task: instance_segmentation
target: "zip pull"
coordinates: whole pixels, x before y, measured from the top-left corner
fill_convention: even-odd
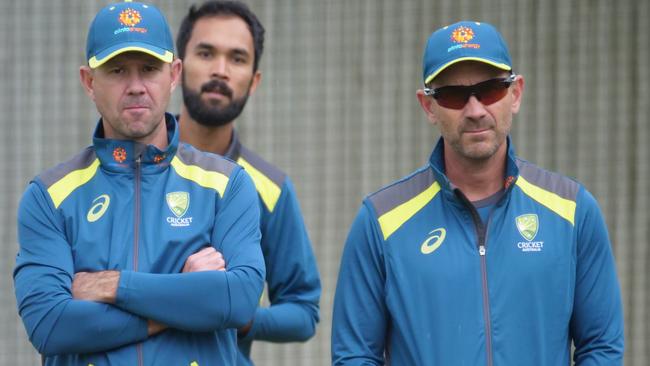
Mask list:
[[[486,249],[484,245],[480,245],[479,248],[479,255],[481,256],[485,256],[486,252]]]

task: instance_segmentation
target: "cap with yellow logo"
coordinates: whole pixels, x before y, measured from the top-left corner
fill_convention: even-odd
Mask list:
[[[446,68],[461,61],[476,61],[489,64],[497,68],[507,71],[512,70],[512,64],[508,48],[501,34],[491,24],[471,21],[463,21],[444,27],[432,33],[427,42],[423,60],[423,75],[425,86]]]
[[[112,58],[122,53],[132,51],[147,53],[167,63],[172,62],[174,57],[174,48],[171,33],[165,17],[159,9],[152,5],[136,2],[124,2],[109,5],[100,10],[91,24],[88,35],[86,53],[88,64],[91,68],[96,68]]]

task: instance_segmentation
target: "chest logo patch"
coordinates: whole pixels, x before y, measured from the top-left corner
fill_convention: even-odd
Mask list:
[[[539,224],[538,223],[538,216],[535,214],[526,214],[518,216],[515,220],[517,228],[519,232],[526,240],[531,241],[534,239],[537,233]]]
[[[168,206],[175,216],[180,218],[186,213],[189,206],[189,193],[180,191],[178,192],[171,192],[166,194],[166,201]]]
[[[539,220],[537,214],[525,214],[518,216],[515,220],[516,226],[519,232],[526,241],[521,241],[517,243],[517,247],[523,252],[542,252],[544,245],[544,241],[533,241],[538,233],[539,225]]]
[[[178,227],[189,226],[192,221],[192,217],[184,217],[188,210],[190,203],[190,197],[188,192],[180,191],[175,192],[171,192],[166,194],[166,202],[169,208],[176,217],[167,217],[167,221],[171,226]]]
[[[93,200],[93,204],[87,213],[87,221],[91,223],[96,221],[100,219],[104,214],[107,210],[110,204],[110,196],[106,194],[102,194]]]
[[[446,230],[443,228],[433,229],[429,234],[430,236],[423,242],[420,249],[421,249],[422,254],[429,254],[433,252],[439,248],[442,244],[445,239],[446,235]]]

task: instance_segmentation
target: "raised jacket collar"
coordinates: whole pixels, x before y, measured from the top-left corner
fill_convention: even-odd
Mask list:
[[[152,174],[158,172],[167,168],[171,162],[177,151],[179,135],[177,122],[173,115],[165,112],[165,121],[167,129],[168,145],[165,150],[161,150],[152,145],[146,145],[130,140],[124,140],[108,139],[104,137],[104,131],[101,117],[93,135],[93,146],[103,168],[115,172],[131,172],[139,162],[141,169],[144,174]]]

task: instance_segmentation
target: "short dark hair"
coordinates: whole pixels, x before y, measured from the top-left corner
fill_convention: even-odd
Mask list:
[[[238,1],[232,1],[214,0],[205,2],[198,9],[195,4],[191,6],[188,13],[184,18],[179,29],[176,42],[176,46],[179,58],[183,59],[185,55],[187,44],[190,40],[194,25],[199,19],[206,17],[229,15],[236,16],[240,18],[246,22],[253,38],[254,54],[253,72],[257,71],[263,51],[264,37],[265,32],[264,28],[256,16],[245,3]]]

